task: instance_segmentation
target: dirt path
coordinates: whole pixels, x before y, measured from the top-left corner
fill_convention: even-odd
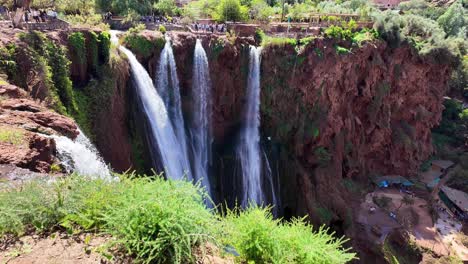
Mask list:
[[[71,237],[61,234],[56,234],[46,238],[40,238],[36,236],[28,236],[22,237],[19,241],[12,245],[8,245],[5,250],[0,251],[0,264],[73,264],[77,263],[84,264],[110,263],[98,252],[100,246],[110,239],[109,237],[84,235],[77,237]],[[2,248],[7,245],[1,245],[0,248]]]

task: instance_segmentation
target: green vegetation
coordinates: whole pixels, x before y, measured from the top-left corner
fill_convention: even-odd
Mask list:
[[[20,130],[12,128],[0,126],[0,142],[15,145],[20,145],[24,143],[24,133]]]
[[[374,203],[378,206],[382,208],[387,209],[388,207],[392,201],[393,200],[389,197],[385,196],[373,196],[372,199]]]
[[[163,25],[160,25],[159,27],[159,31],[163,34],[165,34],[167,30],[166,29]]]
[[[221,0],[217,8],[217,18],[222,21],[237,21],[246,20],[248,11],[245,7],[241,5],[239,0]]]
[[[86,47],[86,40],[82,32],[75,32],[71,34],[70,35],[68,39],[68,40],[70,48],[70,51],[74,60],[75,61],[79,62],[79,64],[83,65],[87,64]]]
[[[400,237],[395,234],[390,234],[385,240],[383,244],[383,248],[382,248],[384,255],[385,259],[391,264],[416,263],[420,262],[422,258],[422,249],[418,247],[415,243],[408,238],[404,237]],[[406,242],[402,241],[403,238]]]
[[[47,48],[49,59],[48,64],[50,65],[52,72],[52,81],[54,84],[58,94],[61,102],[66,107],[68,111],[74,112],[77,110],[74,98],[72,82],[69,77],[70,72],[69,71],[70,62],[67,57],[68,57],[66,49],[64,47],[56,45],[51,42],[47,42]]]
[[[15,59],[16,48],[17,48],[15,44],[9,44],[4,47],[0,47],[0,74],[1,74],[7,78],[14,79],[16,78],[17,66]]]
[[[317,147],[314,151],[314,156],[315,156],[317,160],[319,165],[324,167],[325,166],[329,164],[329,163],[332,159],[332,157],[327,148],[323,147]]]
[[[329,224],[333,218],[334,216],[333,212],[328,209],[324,207],[319,207],[315,209],[319,218],[322,223]]]
[[[176,14],[180,12],[178,9],[174,0],[159,0],[153,4],[154,9],[160,14],[162,15],[171,16]]]
[[[436,148],[436,150],[439,156],[444,156],[444,150],[446,146],[457,147],[462,145],[465,139],[465,136],[468,132],[468,125],[466,121],[464,111],[463,113],[461,102],[455,99],[446,99],[444,102],[444,106],[445,108],[442,114],[442,119],[438,127],[437,127],[432,130],[433,134],[433,142]]]
[[[348,49],[344,47],[338,46],[340,45],[335,45],[334,47],[337,54],[342,55],[348,54],[352,52]]]
[[[164,37],[153,39],[148,39],[147,37],[137,34],[144,29],[144,25],[139,25],[129,30],[125,35],[123,40],[123,44],[129,48],[145,58],[148,58],[156,50],[160,50],[164,47],[165,41]],[[162,28],[163,32],[166,28]]]
[[[101,64],[105,64],[109,62],[110,56],[111,42],[110,38],[111,38],[110,34],[107,32],[101,32],[98,37],[99,49],[99,57]]]
[[[86,48],[88,59],[89,57],[89,71],[93,76],[97,76],[98,75],[99,67],[99,37],[96,33],[91,31],[89,34],[88,40],[86,44]]]
[[[119,249],[140,263],[194,263],[194,249],[204,247],[208,241],[221,248],[230,247],[239,253],[235,261],[252,263],[347,263],[356,255],[343,248],[344,239],[335,239],[324,227],[312,233],[312,227],[302,219],[296,219],[291,222],[285,222],[274,220],[269,210],[253,207],[245,211],[235,210],[227,212],[225,216],[219,216],[204,205],[206,194],[198,187],[184,181],[167,181],[159,177],[136,178],[123,176],[114,181],[106,181],[78,176],[70,176],[51,183],[44,180],[35,180],[24,184],[21,188],[0,191],[0,235],[12,234],[20,235],[33,230],[39,232],[66,229],[71,233],[86,232],[98,232],[111,235],[117,239],[109,247]]]
[[[70,99],[70,95],[68,90],[68,67],[69,63],[63,63],[69,60],[65,56],[64,50],[50,40],[42,33],[35,31],[27,33],[20,33],[19,38],[28,45],[26,48],[14,53],[16,64],[21,64],[25,63],[22,68],[30,69],[38,73],[42,80],[42,84],[47,92],[46,101],[53,109],[59,113],[65,114],[68,111],[61,100],[60,95],[66,100]],[[27,84],[24,76],[19,76],[16,74],[8,77],[13,83],[26,88]],[[32,61],[28,62],[16,59],[25,54]],[[73,107],[74,103],[70,103],[69,107]],[[57,80],[57,85],[53,82]],[[61,76],[59,75],[64,73],[67,73]]]

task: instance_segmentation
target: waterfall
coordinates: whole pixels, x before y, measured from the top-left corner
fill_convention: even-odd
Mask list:
[[[247,85],[247,105],[244,123],[241,131],[240,140],[237,152],[240,161],[242,172],[242,181],[243,189],[242,206],[245,207],[249,205],[249,203],[262,204],[265,199],[262,189],[262,183],[261,179],[262,169],[262,160],[260,150],[260,136],[259,132],[260,122],[260,63],[261,48],[250,46],[249,71]]]
[[[179,141],[169,118],[168,112],[162,99],[154,87],[152,80],[145,68],[139,62],[131,51],[121,45],[119,48],[128,58],[131,67],[132,77],[138,94],[140,106],[147,119],[149,128],[151,132],[148,136],[151,142],[154,142],[156,146],[152,146],[152,150],[153,156],[158,154],[165,171],[168,178],[177,179],[182,179],[190,169],[184,145]],[[114,44],[118,44],[116,33],[111,31],[112,35],[112,40]],[[153,157],[153,162],[155,163],[156,158],[157,157]]]
[[[194,105],[193,114],[193,119],[190,132],[194,167],[194,178],[198,181],[200,180],[205,187],[209,194],[211,194],[209,178],[209,171],[212,139],[211,126],[211,83],[209,73],[209,68],[207,56],[200,40],[197,38],[194,54],[193,81],[192,93]]]
[[[181,152],[184,157],[188,157],[187,144],[184,120],[182,110],[179,80],[177,74],[177,69],[170,40],[169,38],[166,38],[166,43],[161,53],[158,70],[156,76],[157,89],[168,111],[169,117],[174,129],[175,134],[180,146]],[[190,172],[190,164],[186,158],[184,166],[187,170],[187,175],[189,179],[193,179]]]
[[[81,175],[88,176],[95,176],[104,179],[111,179],[111,174],[108,167],[100,156],[97,150],[86,136],[79,129],[79,134],[75,140],[71,140],[70,138],[63,136],[52,136],[56,143],[56,146],[59,158],[67,173],[75,172]]]

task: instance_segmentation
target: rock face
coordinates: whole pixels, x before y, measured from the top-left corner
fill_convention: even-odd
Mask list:
[[[126,61],[122,60],[115,67],[111,69],[112,75],[111,89],[110,97],[105,99],[94,118],[93,129],[96,145],[105,161],[110,164],[113,169],[118,172],[124,172],[130,169],[135,169],[133,164],[132,153],[132,147],[129,140],[128,121],[129,109],[128,90],[131,86],[130,79],[129,65]]]
[[[262,65],[262,117],[264,128],[276,141],[280,142],[303,170],[299,170],[295,175],[290,173],[280,174],[282,182],[298,182],[297,188],[302,189],[300,196],[307,197],[302,205],[298,204],[297,211],[314,215],[312,208],[324,207],[329,209],[341,219],[345,219],[349,212],[349,206],[343,184],[345,179],[367,182],[369,176],[396,174],[407,176],[415,175],[421,162],[429,157],[432,151],[431,138],[431,128],[437,125],[441,118],[442,100],[447,84],[449,69],[447,65],[436,65],[422,59],[408,46],[390,50],[383,41],[357,49],[348,55],[338,55],[333,47],[336,43],[330,40],[316,40],[299,53],[292,47],[271,47],[264,50]],[[313,188],[303,188],[308,185]]]
[[[386,43],[380,41],[357,48],[353,48],[351,54],[339,55],[334,47],[339,44],[346,47],[349,43],[338,43],[334,40],[316,39],[311,43],[297,47],[286,44],[279,46],[269,46],[263,49],[261,78],[262,92],[262,135],[271,137],[272,145],[280,149],[277,159],[284,172],[279,174],[286,187],[284,195],[290,197],[290,191],[305,189],[299,202],[287,197],[297,213],[312,213],[312,207],[323,206],[331,209],[343,219],[346,215],[345,191],[342,184],[343,178],[366,182],[371,174],[398,174],[412,177],[417,171],[419,164],[431,154],[432,150],[430,129],[439,123],[443,107],[442,100],[446,87],[449,70],[448,65],[438,65],[422,59],[409,45],[394,49],[387,47]],[[254,43],[253,39],[244,38],[230,39],[205,36],[202,41],[209,58],[213,93],[213,126],[216,144],[223,145],[229,144],[235,137],[245,102],[245,90],[248,67],[248,45]],[[192,64],[196,37],[185,32],[171,36],[178,69],[185,117],[190,119]],[[160,50],[155,50],[153,56],[145,62],[150,73],[154,76]],[[318,200],[320,204],[306,204]],[[331,194],[335,199],[327,199]]]
[[[310,44],[299,46],[283,45],[265,47],[262,53],[261,96],[262,141],[275,174],[279,175],[281,194],[280,213],[286,217],[293,215],[308,215],[314,224],[328,223],[335,229],[352,237],[358,235],[353,228],[353,209],[359,197],[345,183],[354,182],[369,184],[369,177],[376,175],[394,175],[411,176],[415,175],[421,162],[432,153],[431,128],[439,123],[443,109],[442,99],[446,89],[449,72],[449,65],[437,64],[421,57],[408,44],[395,48],[388,47],[385,42],[377,41],[358,48],[329,39],[315,39]],[[213,126],[215,137],[214,167],[219,174],[216,179],[224,187],[217,190],[221,197],[231,199],[230,195],[239,191],[237,183],[229,172],[235,170],[234,148],[245,103],[246,78],[248,71],[248,45],[254,43],[253,39],[230,39],[205,36],[202,41],[209,58],[213,93]],[[195,36],[188,34],[171,35],[178,69],[185,117],[191,119],[191,84]],[[146,65],[153,75],[161,51],[157,49]],[[335,50],[337,45],[352,49],[351,54],[341,55]]]
[[[45,136],[53,134],[63,135],[72,138],[76,138],[78,131],[74,121],[66,117],[51,111],[31,99],[24,90],[12,85],[0,85],[0,164],[11,164],[22,168],[26,168],[38,172],[50,172],[50,167],[56,160],[56,149],[54,140]]]

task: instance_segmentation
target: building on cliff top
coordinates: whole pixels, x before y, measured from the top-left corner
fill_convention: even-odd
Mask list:
[[[451,188],[446,186],[442,186],[439,193],[439,197],[452,212],[459,218],[464,221],[468,221],[468,194],[462,191]]]

